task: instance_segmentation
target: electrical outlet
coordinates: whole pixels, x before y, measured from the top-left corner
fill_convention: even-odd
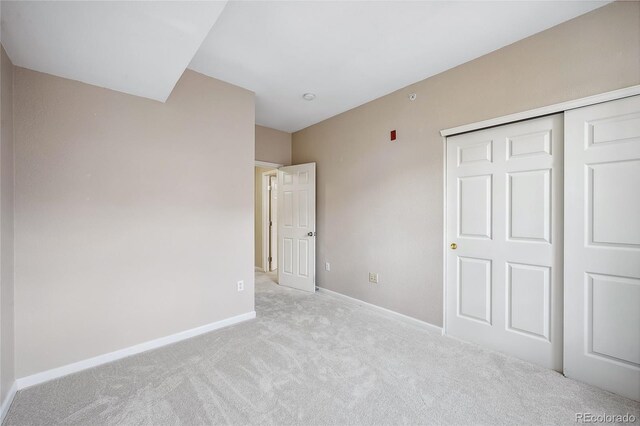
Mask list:
[[[370,272],[369,275],[369,282],[373,284],[377,284],[379,279],[379,275],[376,273]]]
[[[244,289],[244,280],[243,282],[242,280],[237,282],[237,290],[238,292],[242,292]]]
[[[331,269],[330,263],[328,262],[326,262],[325,265],[325,269],[326,271],[330,271]]]

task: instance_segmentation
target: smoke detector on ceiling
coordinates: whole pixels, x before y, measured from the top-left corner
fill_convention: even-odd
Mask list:
[[[302,97],[304,100],[311,101],[315,99],[316,97],[317,96],[313,93],[306,93],[302,95]]]

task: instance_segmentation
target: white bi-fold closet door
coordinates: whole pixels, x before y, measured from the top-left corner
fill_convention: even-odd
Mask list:
[[[450,137],[447,141],[447,207],[446,308],[445,328],[447,334],[492,348],[558,371],[562,370],[562,190],[563,120],[561,114]]]
[[[565,328],[564,345],[565,375],[572,377],[636,400],[640,400],[640,95],[565,112],[565,185],[565,302],[564,306]]]
[[[640,95],[569,110],[558,114],[459,135],[447,138],[447,230],[445,331],[449,335],[480,344],[564,373],[568,376],[640,401]]]

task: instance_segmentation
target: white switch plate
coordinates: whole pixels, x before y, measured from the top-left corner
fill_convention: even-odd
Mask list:
[[[330,263],[328,262],[326,262],[325,265],[325,269],[326,271],[330,271],[331,269]]]
[[[237,282],[237,290],[238,292],[242,292],[244,289],[244,280],[243,282],[242,280]]]
[[[369,275],[369,282],[373,284],[377,284],[379,279],[379,275],[376,273],[370,272]]]

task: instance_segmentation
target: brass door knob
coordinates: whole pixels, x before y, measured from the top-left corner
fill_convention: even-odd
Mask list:
[[[450,248],[454,250],[457,249],[457,244],[455,243],[451,243],[450,246]]]

